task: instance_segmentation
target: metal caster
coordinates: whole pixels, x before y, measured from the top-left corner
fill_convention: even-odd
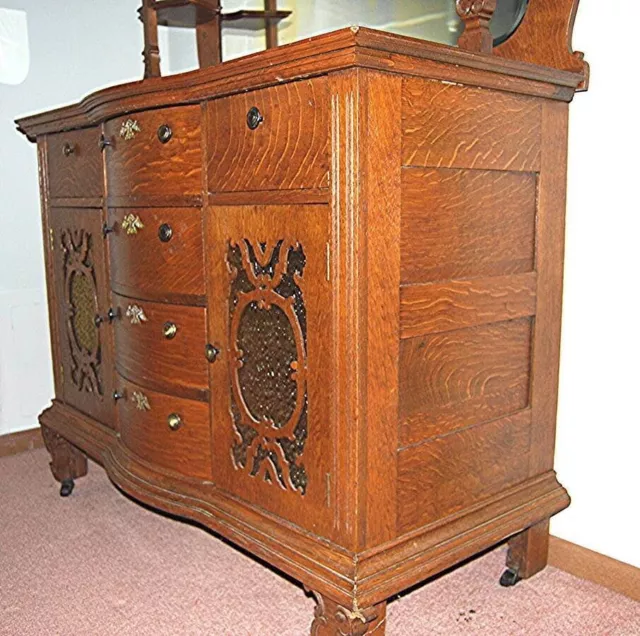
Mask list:
[[[61,481],[60,494],[61,497],[66,497],[70,496],[73,491],[75,483],[73,479],[65,479]]]
[[[511,587],[517,584],[521,580],[519,575],[517,571],[509,568],[503,572],[499,582],[501,586],[506,587]]]

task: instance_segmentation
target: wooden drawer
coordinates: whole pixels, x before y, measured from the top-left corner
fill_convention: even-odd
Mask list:
[[[201,209],[183,208],[149,208],[143,209],[119,208],[109,210],[108,225],[113,230],[109,235],[109,242],[113,290],[125,296],[146,298],[155,300],[185,302],[204,305],[205,284]],[[170,232],[170,238],[165,234],[161,232]]]
[[[209,410],[209,403],[178,398],[144,388],[119,377],[118,390],[122,397],[116,401],[119,426],[122,441],[129,449],[149,463],[191,477],[203,479],[211,479],[211,444]],[[179,416],[179,425],[176,431],[171,429],[170,424],[170,416]]]
[[[50,197],[57,198],[102,197],[104,189],[104,183],[102,163],[102,154],[99,147],[100,132],[98,128],[91,128],[50,135],[47,139],[47,155],[49,190]]]
[[[187,106],[162,109],[129,115],[108,121],[105,125],[105,135],[111,144],[106,153],[108,191],[110,197],[125,197],[134,200],[148,196],[181,197],[201,195],[202,190],[200,106]],[[169,139],[161,139],[162,133],[170,129]]]
[[[213,192],[319,188],[328,186],[329,172],[328,85],[325,77],[309,81],[302,81],[211,101],[208,105],[209,131],[208,144],[209,190]],[[249,127],[248,114],[252,108],[257,108],[263,120],[254,130]]]
[[[202,307],[175,305],[130,299],[114,294],[113,305],[118,315],[115,324],[116,354],[116,367],[121,374],[143,385],[174,394],[196,399],[208,399],[208,368],[204,353],[206,341],[206,310]]]

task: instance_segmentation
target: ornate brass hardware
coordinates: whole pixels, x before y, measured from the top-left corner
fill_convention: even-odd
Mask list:
[[[217,347],[211,344],[207,344],[205,347],[205,356],[208,361],[212,363],[216,361],[221,352]]]
[[[173,233],[172,227],[168,223],[164,223],[159,227],[158,234],[159,238],[161,242],[168,242],[171,240]]]
[[[263,116],[258,108],[254,106],[248,111],[247,118],[247,124],[250,130],[255,130],[264,120]]]
[[[137,409],[143,411],[150,411],[151,407],[148,399],[146,395],[138,391],[134,391],[132,394],[131,399],[134,403]]]
[[[113,142],[107,139],[105,135],[101,134],[99,139],[98,144],[100,150],[103,151],[107,148],[105,147],[113,146]]]
[[[157,136],[160,142],[164,144],[168,143],[172,137],[172,130],[170,126],[166,124],[164,124],[159,127],[157,132]]]
[[[167,418],[167,422],[169,427],[172,431],[177,431],[182,425],[182,420],[179,414],[175,413],[171,413]]]
[[[137,133],[141,132],[141,129],[137,121],[132,119],[128,119],[123,122],[120,131],[120,137],[127,141],[133,139]]]
[[[125,315],[129,318],[132,325],[138,325],[148,320],[144,311],[141,306],[135,305],[128,305]]]
[[[71,155],[75,153],[75,146],[69,142],[65,142],[63,145],[62,150],[65,157],[69,157]]]
[[[98,327],[107,320],[110,324],[118,315],[117,311],[110,307],[105,317],[98,314],[96,315],[94,320],[96,327]]]
[[[172,339],[176,336],[178,328],[176,324],[172,322],[165,322],[163,326],[163,334],[166,339]]]
[[[124,231],[129,235],[134,235],[138,233],[138,231],[143,229],[144,225],[141,220],[139,216],[132,214],[127,214],[123,219],[121,224]]]

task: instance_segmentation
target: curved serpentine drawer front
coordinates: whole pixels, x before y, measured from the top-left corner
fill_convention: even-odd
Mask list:
[[[99,145],[100,133],[97,127],[49,135],[47,139],[47,155],[49,190],[50,198],[102,197],[103,193],[103,176],[102,157]]]
[[[197,208],[117,208],[109,210],[108,225],[111,230],[109,241],[112,283],[113,290],[123,295],[136,298],[204,304],[205,289],[204,260],[201,210]]]
[[[209,407],[207,402],[184,399],[153,391],[118,377],[116,383],[118,394],[117,407],[121,438],[126,447],[149,463],[187,476],[207,480],[211,480],[211,465]]]
[[[114,321],[116,350],[116,366],[119,373],[125,377],[143,385],[184,397],[207,400],[209,384],[208,368],[204,352],[206,340],[206,310],[202,307],[158,303],[127,298],[113,294],[113,305],[118,318]]]
[[[201,194],[202,184],[200,106],[183,106],[130,114],[106,122],[104,127],[106,140],[110,144],[106,149],[107,184],[109,196],[126,197],[132,199],[156,195],[181,197]]]

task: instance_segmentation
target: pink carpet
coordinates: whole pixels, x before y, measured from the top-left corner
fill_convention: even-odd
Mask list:
[[[91,464],[89,476],[77,482],[75,493],[68,499],[58,498],[58,486],[49,475],[46,452],[39,450],[0,460],[0,636],[165,636],[189,635],[228,636],[307,636],[315,605],[297,586],[199,528],[152,513],[126,498],[111,485],[101,468]],[[569,636],[640,636],[640,603],[552,568],[510,590],[497,585],[504,563],[504,549],[499,549],[390,603],[387,630],[388,635]]]

